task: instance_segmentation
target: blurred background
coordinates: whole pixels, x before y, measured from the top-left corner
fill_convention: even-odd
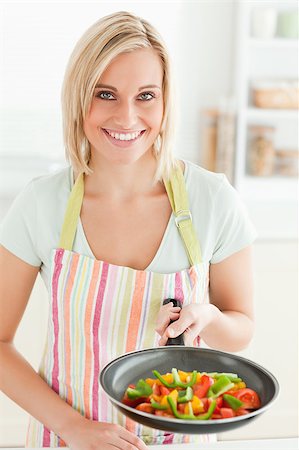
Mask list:
[[[281,387],[280,395],[274,406],[257,420],[242,428],[219,435],[219,440],[232,440],[297,436],[297,364],[298,360],[297,307],[298,297],[297,274],[298,121],[298,1],[159,1],[139,2],[121,1],[74,2],[68,1],[0,2],[0,221],[16,195],[34,177],[58,170],[66,165],[62,140],[60,92],[66,64],[74,45],[86,29],[102,16],[121,10],[127,10],[142,16],[156,26],[166,41],[174,65],[178,96],[179,121],[176,133],[175,154],[213,171],[224,172],[240,194],[260,235],[254,245],[256,329],[254,338],[249,347],[239,354],[266,366],[277,377]],[[47,316],[47,293],[42,281],[38,278],[16,338],[16,345],[36,369],[42,354]],[[0,394],[0,446],[24,446],[28,416],[18,406]]]

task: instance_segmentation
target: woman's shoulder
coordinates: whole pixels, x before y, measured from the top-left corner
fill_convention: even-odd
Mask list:
[[[226,175],[223,173],[218,173],[212,172],[188,160],[183,159],[181,160],[185,165],[184,174],[186,185],[188,192],[195,194],[202,195],[210,195],[214,197],[223,187],[229,185]]]
[[[67,166],[59,169],[53,172],[36,177],[32,179],[30,183],[32,188],[37,193],[40,195],[45,195],[49,193],[50,195],[54,195],[58,192],[62,190],[69,192],[71,188],[72,184],[72,179],[73,175],[71,166]]]
[[[73,174],[71,166],[66,166],[68,167],[61,168],[50,173],[45,174],[32,178],[30,182],[22,189],[16,197],[12,205],[11,210],[17,212],[16,210],[25,208],[32,211],[32,217],[34,217],[37,212],[42,217],[59,216],[60,209],[65,207],[71,190]]]

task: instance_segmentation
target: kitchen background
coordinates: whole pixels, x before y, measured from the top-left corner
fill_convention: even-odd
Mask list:
[[[225,172],[242,197],[259,232],[259,237],[254,245],[256,328],[254,339],[246,350],[238,353],[265,366],[276,375],[281,387],[280,397],[269,411],[245,427],[218,435],[221,440],[291,437],[298,436],[297,423],[297,238],[298,109],[298,21],[296,1],[219,1],[213,1],[63,2],[0,2],[1,69],[0,74],[1,97],[0,108],[0,215],[1,219],[16,195],[33,177],[58,170],[65,165],[61,128],[60,89],[67,60],[76,42],[84,31],[100,17],[118,10],[127,10],[143,16],[157,27],[166,40],[176,71],[179,110],[179,120],[175,150],[176,155],[218,172]],[[47,294],[42,281],[38,278],[16,338],[16,346],[36,369],[41,356],[47,313]],[[0,395],[0,446],[23,446],[28,415],[3,395]]]

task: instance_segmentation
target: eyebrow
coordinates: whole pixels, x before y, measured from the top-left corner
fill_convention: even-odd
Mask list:
[[[107,88],[116,92],[118,92],[117,88],[113,87],[114,86],[102,84],[100,83],[95,86],[95,88]],[[140,91],[146,88],[155,88],[162,89],[157,85],[147,85],[139,88],[138,91]]]

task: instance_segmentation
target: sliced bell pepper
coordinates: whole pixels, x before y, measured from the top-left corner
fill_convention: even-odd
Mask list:
[[[175,403],[172,398],[168,395],[168,402],[172,411],[174,416],[177,418],[185,420],[206,420],[210,419],[216,406],[216,400],[213,400],[210,405],[208,410],[206,413],[195,416],[193,412],[191,402],[189,402],[189,409],[190,413],[188,414],[182,414],[177,411],[177,408]]]
[[[166,395],[164,396],[163,396],[160,402],[160,404],[166,406],[169,410],[169,405],[167,399],[167,395]]]
[[[168,405],[164,405],[160,403],[156,402],[152,399],[151,398],[151,403],[149,404],[153,407],[152,408],[160,410],[166,410],[168,409]]]
[[[208,391],[210,387],[213,383],[213,379],[210,376],[206,375],[202,375],[199,383],[198,381],[193,387],[193,393],[199,398],[207,397],[206,396]]]
[[[205,412],[204,410],[204,406],[202,401],[195,395],[193,395],[193,398],[191,403],[194,414],[197,414]]]
[[[230,381],[234,382],[235,383],[243,381],[241,378],[239,378],[237,374],[233,373],[226,373],[210,372],[212,373],[207,373],[207,375],[218,380],[221,376],[225,376],[230,379]]]
[[[168,388],[173,388],[177,387],[175,383],[173,382],[171,383],[165,380],[162,376],[157,370],[153,370],[152,372],[155,377],[165,386]]]
[[[191,387],[186,387],[188,388],[184,391],[179,391],[178,393],[178,397],[177,402],[180,403],[185,403],[191,401],[192,401],[193,397],[193,391]]]
[[[234,383],[234,386],[229,390],[232,392],[233,392],[240,389],[246,388],[246,383],[243,381],[239,382]]]
[[[197,379],[197,372],[196,370],[192,372],[191,379],[188,383],[183,383],[180,378],[180,377],[176,368],[173,368],[172,371],[174,382],[175,384],[176,382],[176,387],[186,388],[194,385]]]
[[[197,420],[209,420],[211,417],[216,407],[216,400],[214,399],[211,403],[207,412],[203,414],[197,415],[199,416],[195,416]]]
[[[168,401],[168,398],[170,398],[174,401],[175,405],[177,405],[178,393],[177,389],[173,389],[175,390],[171,391],[171,393],[166,397]]]
[[[227,394],[223,394],[223,398],[225,402],[229,405],[229,407],[233,409],[234,411],[241,407],[242,407],[243,403],[242,401],[235,397],[231,395]]]
[[[207,396],[208,397],[216,398],[218,397],[233,387],[234,385],[226,375],[222,375],[214,384],[210,386]]]
[[[160,385],[160,389],[161,395],[166,396],[164,395],[169,395],[171,391],[169,389],[162,385],[161,387]]]
[[[186,382],[187,377],[189,377],[191,373],[186,372],[184,371],[178,370],[178,373],[182,382]]]
[[[197,377],[197,371],[193,371],[191,376],[191,380],[187,383],[183,383],[180,378],[180,377],[176,368],[173,368],[172,371],[173,379],[173,381],[174,382],[170,383],[164,379],[162,375],[156,370],[151,371],[161,383],[168,388],[174,388],[178,387],[185,388],[193,386],[195,384]]]
[[[126,391],[128,398],[133,399],[139,398],[142,397],[147,397],[152,394],[152,388],[147,384],[145,380],[141,379],[137,382],[135,389],[130,387],[126,389],[128,390]]]

